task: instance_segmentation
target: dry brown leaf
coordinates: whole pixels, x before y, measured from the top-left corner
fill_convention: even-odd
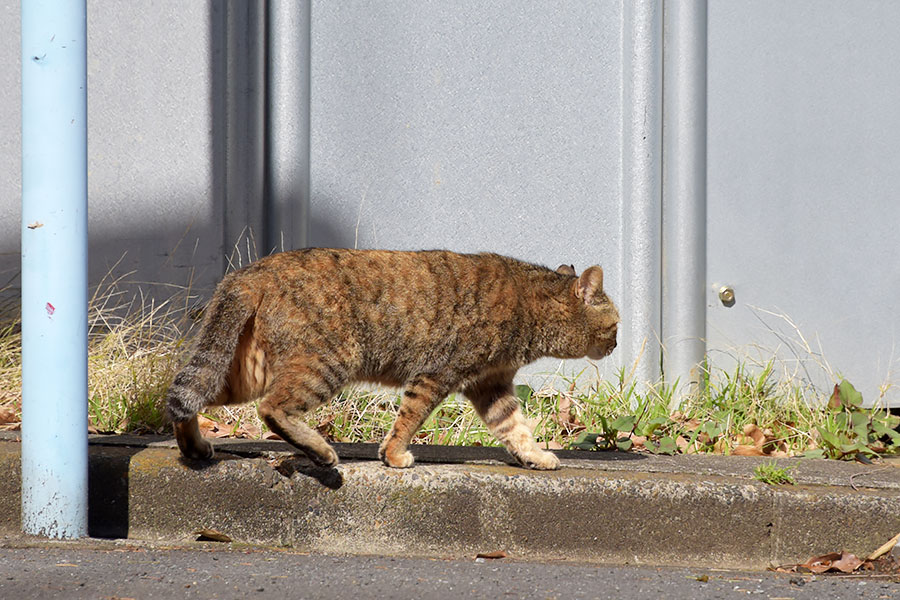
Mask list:
[[[731,452],[732,455],[741,456],[765,456],[765,453],[758,447],[754,445],[745,445],[741,444],[734,447]]]
[[[766,437],[763,431],[755,424],[748,424],[743,427],[743,434],[752,439],[755,446],[761,446],[766,441]]]
[[[675,443],[679,450],[683,452],[687,449],[690,444],[684,437],[679,435],[675,439]]]
[[[0,425],[9,424],[19,422],[19,418],[14,408],[10,407],[0,407]]]
[[[244,438],[258,439],[261,434],[260,428],[252,424],[242,424],[235,430],[233,434],[235,437]]]
[[[701,421],[697,418],[692,418],[692,419],[685,421],[683,425],[687,431],[693,432],[701,426]]]
[[[835,383],[833,391],[828,403],[828,408],[835,410],[841,409],[842,404],[839,385]]]
[[[213,420],[202,415],[197,416],[198,421],[198,425],[201,432],[212,432],[218,429],[219,423]]]
[[[204,541],[229,542],[233,541],[229,536],[213,529],[208,528],[204,528],[193,532],[198,536],[197,541]]]
[[[507,553],[501,549],[497,551],[477,553],[476,558],[492,559],[501,559],[507,557]]]
[[[832,563],[832,568],[844,573],[852,573],[862,565],[863,561],[853,554],[845,552],[842,552],[841,557]]]
[[[281,440],[282,438],[275,433],[270,431],[266,433],[263,437],[263,439],[268,440]]]
[[[555,450],[560,450],[565,448],[562,445],[555,441],[552,440],[545,443],[544,446],[546,449]]]
[[[806,571],[818,574],[825,573],[831,571],[838,571],[844,573],[852,573],[864,562],[854,555],[846,552],[837,553],[835,552],[808,559],[805,563],[798,565],[798,571]]]

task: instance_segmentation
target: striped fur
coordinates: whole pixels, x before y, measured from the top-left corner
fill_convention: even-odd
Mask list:
[[[531,468],[551,469],[559,466],[556,457],[536,446],[513,391],[512,380],[519,367],[544,356],[600,359],[615,348],[618,313],[602,289],[602,269],[592,266],[579,277],[570,265],[554,270],[493,254],[463,255],[445,251],[406,252],[311,249],[274,254],[225,277],[210,300],[193,356],[173,382],[167,398],[167,410],[183,455],[194,458],[211,458],[213,448],[199,433],[196,414],[206,406],[260,401],[259,412],[265,424],[320,465],[333,466],[339,461],[335,452],[319,434],[302,423],[301,415],[330,399],[350,382],[365,381],[405,387],[398,417],[380,449],[380,456],[389,466],[408,467],[414,462],[407,446],[425,419],[448,394],[458,390],[469,398],[488,427],[518,461]]]

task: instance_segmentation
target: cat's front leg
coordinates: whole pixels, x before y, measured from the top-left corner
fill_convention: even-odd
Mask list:
[[[541,449],[534,440],[533,433],[526,422],[514,390],[511,378],[497,381],[482,381],[467,388],[464,393],[472,402],[477,412],[492,433],[507,449],[514,458],[525,467],[542,470],[554,470],[559,468],[560,464],[558,457],[551,452]]]
[[[415,376],[406,384],[398,414],[392,428],[379,448],[379,456],[387,466],[398,468],[407,468],[412,466],[414,462],[413,454],[407,449],[412,438],[446,393],[447,388],[431,377],[425,376]]]

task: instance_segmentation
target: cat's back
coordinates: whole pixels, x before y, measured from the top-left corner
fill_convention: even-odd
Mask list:
[[[326,321],[341,327],[379,328],[382,333],[413,330],[423,334],[437,330],[452,331],[462,327],[521,318],[522,303],[534,281],[534,273],[551,273],[548,269],[495,254],[463,254],[442,250],[408,251],[335,249],[314,248],[279,253],[268,256],[230,275],[232,285],[239,285],[258,298],[257,307],[279,321],[287,318]]]
[[[482,296],[496,286],[505,287],[516,284],[525,271],[547,269],[495,254],[461,254],[444,250],[402,251],[310,248],[279,253],[268,256],[232,274],[240,278],[243,284],[258,285],[263,292],[267,288],[306,288],[314,299],[328,292],[331,298],[356,296],[362,299],[379,300],[389,293],[394,297],[418,292],[442,290],[444,296],[454,297],[459,292],[469,296]]]

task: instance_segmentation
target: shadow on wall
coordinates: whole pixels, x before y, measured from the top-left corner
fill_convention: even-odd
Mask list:
[[[122,229],[110,232],[89,232],[89,296],[102,283],[105,287],[118,280],[122,300],[129,300],[135,293],[155,302],[161,302],[189,288],[199,303],[204,301],[220,278],[225,262],[221,249],[221,229],[213,224],[206,223],[178,229],[146,227],[140,230]],[[0,321],[18,315],[21,289],[19,247],[0,247]]]
[[[225,272],[239,268],[271,252],[261,251],[255,237],[249,229],[245,229],[237,240],[227,247],[223,247],[221,225],[207,222],[202,224],[187,224],[182,228],[164,227],[158,228],[146,227],[139,231],[123,229],[111,232],[91,232],[89,242],[89,297],[101,284],[105,292],[114,281],[123,301],[129,301],[136,296],[158,303],[189,291],[192,308],[202,307]],[[0,247],[0,324],[18,316],[21,290],[19,247],[15,246]],[[327,246],[353,248],[355,232],[338,228],[326,220],[310,224],[311,239]]]

